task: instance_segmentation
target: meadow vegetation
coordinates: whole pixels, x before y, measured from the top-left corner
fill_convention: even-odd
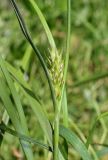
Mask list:
[[[108,101],[108,52],[108,4],[106,0],[80,0],[76,1],[68,0],[26,0],[22,1],[14,0],[5,0],[0,2],[0,160],[36,160],[34,159],[43,160],[82,160],[108,160]]]

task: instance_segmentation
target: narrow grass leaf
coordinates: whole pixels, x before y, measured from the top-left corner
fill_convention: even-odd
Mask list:
[[[68,113],[67,100],[66,89],[65,87],[62,100],[62,104],[63,118],[63,125],[66,127],[68,127]],[[64,156],[66,160],[68,159],[68,145],[66,140],[64,138],[63,144],[63,148],[61,152],[63,153]],[[62,151],[63,151],[64,152],[62,152]]]
[[[89,154],[87,149],[85,145],[79,138],[77,135],[68,129],[62,126],[60,126],[60,136],[61,136],[65,139],[66,139],[67,142],[73,146],[82,158],[84,160],[92,160],[90,155]]]
[[[10,90],[14,100],[14,102],[16,106],[20,119],[22,125],[24,129],[26,134],[28,134],[27,123],[26,125],[26,120],[23,109],[20,99],[15,87],[10,75],[5,64],[5,62],[2,58],[1,56],[0,59],[0,66],[5,77]]]
[[[83,79],[85,80],[80,80],[80,81],[73,84],[72,87],[72,88],[81,86],[92,82],[97,81],[104,78],[108,77],[108,71],[107,73],[103,73],[99,74],[101,73],[94,75],[96,76],[92,76],[88,78]]]
[[[12,102],[10,98],[10,94],[7,88],[7,86],[3,78],[0,78],[0,98],[1,98],[6,110],[7,110],[7,112],[9,116],[16,131],[21,131],[22,134],[25,134],[25,132],[22,126],[21,125],[18,113]],[[30,145],[28,144],[30,143],[27,143],[26,141],[24,145],[24,142],[22,140],[20,141],[23,149],[26,156],[27,160],[33,160],[33,157]],[[26,147],[25,146],[26,145],[27,146],[29,147]]]
[[[24,135],[19,132],[16,132],[16,131],[9,128],[3,123],[1,123],[0,126],[0,130],[4,132],[4,131],[14,136],[15,136],[24,141],[37,145],[42,148],[46,149],[52,152],[51,147],[38,141],[39,140],[36,140],[30,137],[28,137]]]
[[[62,143],[62,145],[61,143],[59,147],[62,154],[65,160],[68,160],[68,145],[66,140],[64,139]]]
[[[29,43],[36,54],[43,68],[48,81],[49,86],[51,93],[53,103],[54,109],[56,105],[56,99],[54,91],[53,86],[49,73],[48,68],[45,61],[42,56],[40,52],[36,46],[35,44],[34,46],[34,44],[31,37],[30,38],[30,34],[28,32],[27,28],[23,19],[19,10],[15,1],[16,0],[10,0],[14,9],[16,15],[19,22],[20,27],[25,37]]]
[[[42,129],[44,132],[47,138],[50,145],[51,147],[52,145],[52,129],[48,119],[44,110],[42,104],[36,97],[32,91],[30,87],[27,82],[24,81],[23,76],[23,75],[20,70],[18,70],[13,67],[8,63],[6,62],[7,67],[12,76],[18,83],[23,90],[24,94],[28,100],[31,107],[35,114],[38,119]],[[17,74],[14,73],[19,73]]]
[[[36,2],[37,1],[31,0],[29,0],[29,1],[36,12],[37,13],[40,20],[44,28],[49,41],[51,48],[55,50],[56,49],[56,45],[55,44],[54,39],[48,25],[46,21],[44,16],[43,15]]]
[[[37,102],[37,101],[26,92],[25,91],[25,96],[26,96],[31,107],[40,123],[41,127],[44,132],[46,136],[50,146],[53,148],[52,141],[52,129],[48,119],[46,115],[44,109],[43,111],[43,106],[38,103]]]
[[[42,107],[41,103],[38,102],[36,98],[35,99],[33,95],[32,97],[33,93],[31,96],[30,92],[32,92],[30,87],[27,82],[25,82],[23,78],[23,73],[22,75],[21,71],[16,69],[7,62],[6,63],[7,67],[12,76],[15,78],[21,87],[24,91],[24,93],[28,100],[31,105],[30,105],[32,109],[34,112],[34,113],[38,119],[42,129],[44,132],[46,136],[51,147],[52,148],[53,148],[52,141],[52,129],[47,117],[45,111],[43,109],[43,105]],[[59,158],[60,160],[64,160],[64,158],[61,152],[60,151],[59,149]],[[29,92],[28,92],[24,89],[27,88],[29,90],[31,91]],[[16,73],[18,74],[15,74]]]

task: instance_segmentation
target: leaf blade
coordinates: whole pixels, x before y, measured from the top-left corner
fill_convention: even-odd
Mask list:
[[[75,133],[66,128],[62,126],[60,126],[60,135],[67,140],[67,142],[74,146],[74,147],[83,159],[84,160],[92,160],[91,157],[88,152],[86,147],[83,143],[77,136]]]

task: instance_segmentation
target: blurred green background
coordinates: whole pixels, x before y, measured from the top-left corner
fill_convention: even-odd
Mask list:
[[[67,96],[68,100],[69,120],[69,128],[76,131],[74,126],[74,122],[86,138],[90,128],[96,116],[103,112],[108,111],[108,77],[82,85],[75,87],[74,84],[83,80],[88,79],[97,75],[101,75],[103,73],[107,73],[108,69],[108,0],[72,0],[71,3],[72,12],[71,13],[71,39],[69,65],[67,83]],[[29,46],[21,32],[20,28],[13,10],[8,0],[0,1],[0,54],[10,63],[17,68],[25,69],[24,75],[30,84],[33,90],[43,102],[44,104],[50,120],[52,120],[53,116],[53,110],[48,86],[42,69],[35,55],[31,53],[29,65],[25,67],[23,63],[24,54],[27,52],[31,52]],[[66,14],[66,0],[37,0],[36,2],[43,13],[46,19],[51,30],[57,45],[59,51],[64,54],[66,39],[66,21],[67,23]],[[49,52],[49,45],[43,28],[38,17],[35,13],[33,9],[30,5],[27,0],[17,1],[18,5],[28,27],[33,39],[37,45],[39,49],[46,58]],[[20,150],[20,146],[17,138],[6,134],[0,151],[0,160],[24,160],[23,156]],[[21,95],[22,104],[23,104],[29,127],[31,136],[41,140],[43,139],[43,135],[38,122],[36,118],[32,112],[22,94]],[[97,124],[97,128],[95,130],[93,138],[93,143],[108,143],[107,127],[108,125],[108,118],[105,118]],[[100,160],[107,160],[108,158],[107,153],[108,149],[104,147],[99,147],[95,146],[95,150],[100,150],[99,154],[100,156]],[[33,148],[35,159],[44,160],[44,151],[39,148],[35,146]],[[71,147],[69,150],[69,160],[80,160],[78,153]],[[3,107],[0,101],[0,120],[3,113]]]

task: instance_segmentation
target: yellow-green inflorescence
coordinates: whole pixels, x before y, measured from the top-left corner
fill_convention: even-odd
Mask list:
[[[50,56],[48,60],[49,67],[49,71],[53,84],[55,90],[56,98],[60,98],[61,94],[61,90],[63,83],[63,75],[64,69],[63,71],[64,66],[62,58],[62,55],[60,54],[56,51],[55,54],[51,53],[55,51],[49,51],[51,52]]]

